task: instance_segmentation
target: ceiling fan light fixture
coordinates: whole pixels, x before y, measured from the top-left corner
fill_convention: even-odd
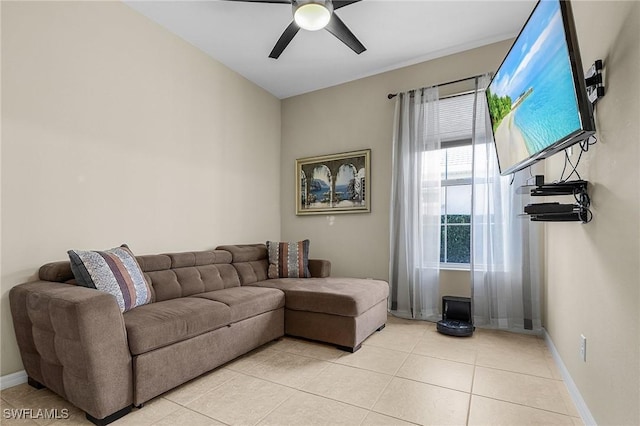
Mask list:
[[[307,2],[303,3],[301,2],[294,2],[294,19],[296,23],[300,28],[311,31],[316,31],[324,28],[329,22],[331,18],[331,11],[326,2]]]

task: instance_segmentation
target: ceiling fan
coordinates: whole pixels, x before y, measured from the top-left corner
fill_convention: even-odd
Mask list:
[[[254,3],[265,3],[288,4],[292,6],[293,14],[294,18],[279,38],[269,56],[270,58],[278,59],[281,54],[301,28],[312,31],[320,30],[324,28],[332,34],[355,52],[359,54],[366,50],[364,46],[334,12],[338,9],[360,1],[362,0],[247,0],[225,0],[228,1],[236,1]]]

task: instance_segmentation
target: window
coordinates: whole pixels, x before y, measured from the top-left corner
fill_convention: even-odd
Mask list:
[[[471,174],[472,146],[468,144],[458,146],[448,147],[441,148],[441,235],[440,262],[451,264],[466,264],[470,263],[471,225]]]
[[[471,140],[472,134],[473,110],[475,95],[471,93],[440,99],[440,127],[441,145],[440,156],[441,178],[441,235],[440,262],[451,265],[456,264],[469,264],[471,247],[472,149]]]

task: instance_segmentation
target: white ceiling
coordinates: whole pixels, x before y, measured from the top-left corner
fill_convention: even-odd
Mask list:
[[[277,60],[267,58],[273,46],[292,19],[292,10],[290,5],[213,0],[203,1],[125,0],[126,4],[200,49],[209,55],[281,99],[324,88],[495,42],[516,36],[535,5],[535,0],[498,1],[364,0],[339,9],[335,12],[368,49],[359,56],[325,30],[313,32],[301,30]]]

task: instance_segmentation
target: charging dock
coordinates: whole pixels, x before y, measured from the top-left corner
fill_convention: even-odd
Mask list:
[[[443,334],[460,337],[471,336],[476,328],[473,325],[471,302],[471,298],[451,296],[444,296],[442,299],[442,320],[437,322],[437,331]]]

